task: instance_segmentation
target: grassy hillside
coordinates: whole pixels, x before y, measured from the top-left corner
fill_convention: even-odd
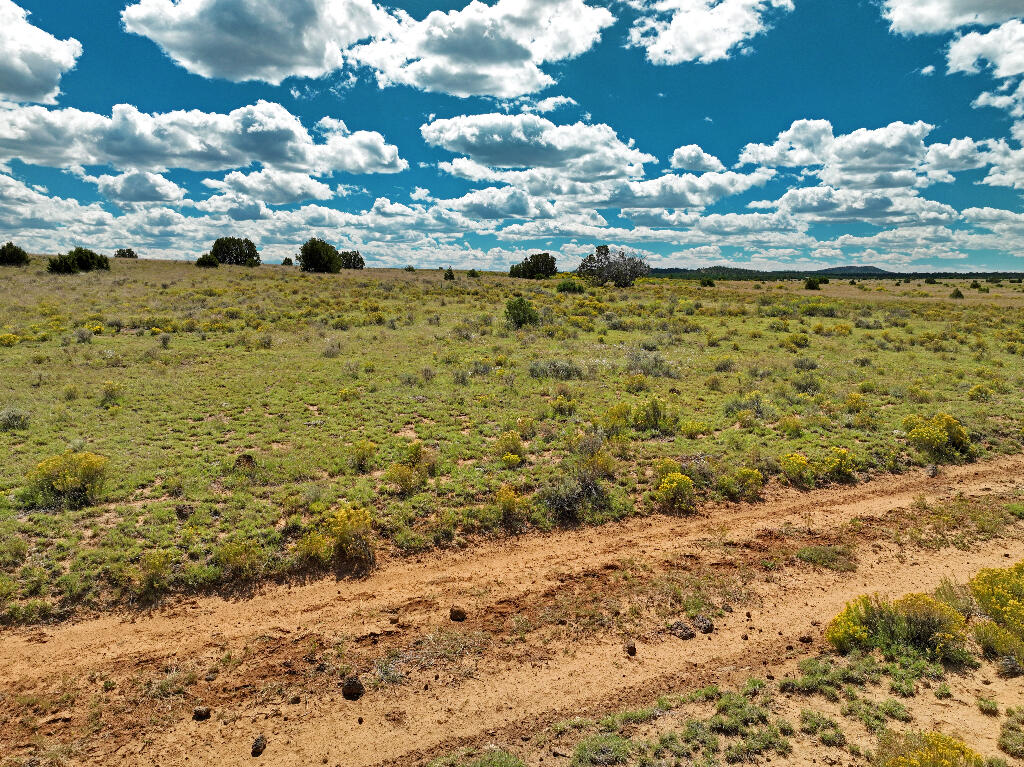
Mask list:
[[[110,272],[62,276],[45,274],[36,260],[31,267],[0,270],[0,606],[7,621],[32,621],[80,609],[150,601],[165,593],[237,588],[263,579],[362,569],[372,562],[371,548],[389,555],[471,543],[476,535],[503,535],[646,513],[689,513],[710,499],[754,500],[770,481],[811,487],[924,463],[972,460],[988,452],[1019,452],[1024,424],[1024,294],[1020,284],[834,282],[810,292],[799,282],[740,282],[705,288],[684,280],[647,280],[630,289],[588,288],[582,293],[558,292],[559,279],[539,283],[496,276],[375,270],[318,276],[283,267],[198,269],[185,263],[114,261]],[[507,300],[525,296],[539,312],[539,323],[512,330],[504,319]],[[63,490],[91,472],[97,481],[78,495]]]

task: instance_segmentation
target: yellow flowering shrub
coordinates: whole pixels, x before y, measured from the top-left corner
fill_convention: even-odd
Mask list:
[[[908,416],[903,423],[903,428],[906,433],[909,444],[932,458],[949,460],[969,454],[971,443],[969,434],[961,422],[949,414],[939,412],[929,420],[917,415]]]
[[[522,461],[522,457],[517,454],[508,452],[504,454],[501,459],[502,465],[507,469],[514,469],[521,465]]]
[[[375,555],[371,539],[371,516],[365,508],[343,506],[330,515],[325,526],[326,532],[333,544],[334,554],[339,566],[358,572],[367,572],[375,565]]]
[[[1012,567],[982,569],[969,583],[969,587],[980,608],[998,625],[1024,639],[1024,561]]]
[[[821,473],[825,476],[838,481],[848,481],[853,478],[856,465],[853,456],[847,448],[831,447],[828,454],[821,460]]]
[[[938,732],[920,732],[898,733],[888,731],[880,738],[875,760],[876,767],[983,767],[985,761],[982,756],[957,739]]]
[[[21,341],[20,337],[11,333],[7,333],[3,334],[0,334],[0,346],[5,347],[12,347]]]
[[[62,506],[75,509],[95,503],[100,496],[106,477],[108,458],[87,452],[69,452],[43,460],[28,475],[28,490],[32,506]]]
[[[877,595],[862,596],[851,602],[831,620],[825,631],[825,639],[842,654],[857,649],[867,650],[876,648],[888,653],[898,653],[906,649],[922,651],[939,660],[963,663],[967,658],[967,631],[965,618],[950,606],[926,594],[910,594],[892,602]]]
[[[797,487],[810,487],[813,483],[813,471],[806,456],[800,453],[794,452],[780,457],[779,462],[782,474],[789,483]]]
[[[687,476],[677,471],[667,474],[662,480],[654,495],[654,500],[656,504],[663,512],[673,514],[684,514],[693,512],[695,508],[695,493],[693,481]]]

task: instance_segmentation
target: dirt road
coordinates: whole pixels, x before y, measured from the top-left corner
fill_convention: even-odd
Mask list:
[[[965,579],[979,568],[1024,559],[1024,544],[1015,530],[964,550],[906,549],[883,539],[853,540],[861,563],[855,574],[788,565],[779,572],[762,565],[772,550],[765,528],[835,530],[854,519],[878,518],[915,502],[1010,491],[1024,482],[1024,456],[1010,456],[968,466],[946,468],[936,479],[919,472],[803,494],[783,489],[763,503],[721,506],[691,518],[648,517],[604,526],[519,538],[387,563],[368,579],[267,588],[247,600],[199,599],[149,614],[105,617],[53,627],[4,631],[0,636],[0,691],[19,700],[34,695],[53,701],[71,686],[65,709],[53,703],[13,715],[0,726],[14,753],[31,754],[41,743],[63,744],[74,763],[249,764],[252,739],[262,732],[269,742],[262,760],[275,765],[409,765],[467,743],[512,742],[557,719],[645,702],[661,693],[755,671],[814,648],[824,623],[851,597],[864,592],[902,593],[932,588],[944,577]],[[683,642],[665,631],[666,615],[653,600],[665,578],[698,578],[715,577],[717,601],[727,609],[711,634]],[[368,692],[356,702],[343,699],[339,681],[348,672],[360,673]],[[192,707],[209,705],[211,720],[192,721]],[[469,616],[457,624],[449,619],[454,604]],[[636,657],[623,652],[625,638],[636,640]]]

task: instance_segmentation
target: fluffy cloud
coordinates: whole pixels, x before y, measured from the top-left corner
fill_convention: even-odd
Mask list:
[[[1022,11],[1019,0],[883,0],[883,14],[889,21],[893,31],[905,34],[931,34],[951,31],[963,26],[978,24],[983,25],[994,25],[1021,15]]]
[[[122,10],[121,17],[126,31],[151,38],[177,63],[189,71],[210,78],[216,77],[235,81],[262,80],[276,85],[289,76],[319,77],[341,67],[344,61],[343,50],[360,41],[380,34],[395,24],[389,14],[369,0],[161,0],[142,0]]]
[[[693,171],[724,171],[724,166],[718,158],[706,152],[699,146],[694,144],[678,147],[672,154],[670,163],[672,168]]]
[[[83,179],[97,184],[98,191],[109,200],[121,203],[182,202],[186,193],[183,188],[159,174],[146,171],[130,171],[121,174],[93,177],[85,176]]]
[[[487,169],[504,168],[557,169],[560,175],[571,179],[588,180],[642,176],[644,163],[656,162],[656,158],[633,147],[631,142],[623,143],[609,125],[577,123],[570,125],[558,125],[545,118],[527,113],[514,115],[486,114],[439,119],[421,126],[421,134],[427,143],[465,156],[469,163],[460,163],[461,172],[466,175],[476,175],[477,179],[493,178]]]
[[[824,120],[798,120],[780,134],[774,144],[747,144],[740,154],[739,165],[753,163],[765,167],[800,167],[809,169],[807,173],[817,175],[826,186],[849,189],[909,189],[940,181],[952,181],[951,173],[983,166],[986,162],[982,143],[969,138],[953,140],[947,144],[926,144],[925,139],[934,127],[922,121],[907,123],[898,121],[876,129],[860,129],[835,137],[831,124]]]
[[[82,46],[74,37],[63,41],[29,23],[27,19],[28,13],[10,0],[0,0],[0,98],[21,102],[55,103],[60,90],[60,81],[63,74],[73,68],[82,51]]]
[[[499,0],[492,5],[473,0],[461,10],[433,11],[420,22],[401,10],[389,33],[351,50],[354,61],[374,68],[380,85],[401,84],[462,97],[481,95],[510,98],[536,92],[554,83],[554,79],[540,68],[543,64],[573,58],[590,49],[599,39],[602,30],[614,22],[614,17],[607,9],[589,6],[582,0]]]
[[[335,193],[330,186],[303,173],[266,169],[245,174],[237,171],[230,172],[222,180],[204,179],[203,184],[213,189],[225,192],[231,192],[273,205],[279,205],[295,203],[313,199],[324,200],[332,198]]]
[[[1017,20],[1011,20],[996,28],[986,32],[971,32],[953,41],[949,46],[948,58],[948,72],[959,72],[976,73],[980,71],[979,62],[985,60],[993,66],[995,76],[1002,78],[1012,77],[1024,73],[1024,22]],[[1018,8],[1018,12],[1024,13],[1024,9]]]
[[[740,153],[738,165],[753,164],[769,167],[797,167],[823,164],[827,151],[834,142],[833,130],[830,121],[818,119],[813,120],[803,119],[792,122],[791,127],[781,132],[775,142],[769,145],[758,143],[747,144]]]
[[[18,107],[0,105],[0,161],[17,158],[27,163],[55,167],[110,165],[120,169],[141,169],[161,171],[171,167],[198,170],[222,170],[248,167],[258,162],[279,169],[326,174],[341,171],[353,173],[387,173],[400,171],[408,167],[395,146],[386,143],[380,133],[363,131],[350,132],[342,121],[326,117],[316,124],[323,141],[316,142],[299,120],[281,105],[263,101],[222,114],[192,110],[149,115],[126,103],[114,106],[110,117],[74,109],[51,110],[34,106]]]
[[[654,64],[673,65],[689,61],[707,63],[728,58],[735,53],[748,53],[747,41],[766,30],[772,13],[794,10],[793,0],[635,0],[634,4],[642,13],[630,31],[630,45],[645,48],[647,59]]]
[[[828,186],[790,188],[779,200],[751,203],[754,208],[773,208],[803,220],[819,222],[858,221],[880,224],[905,223],[941,223],[955,220],[958,212],[950,206],[923,198],[912,192],[880,190],[838,189]]]
[[[746,174],[729,171],[718,173],[691,174],[679,175],[667,174],[656,179],[615,182],[607,190],[601,189],[599,193],[604,199],[595,200],[599,207],[605,205],[627,208],[702,208],[726,197],[742,193],[754,187],[763,185],[775,175],[775,170],[760,168],[752,173]]]

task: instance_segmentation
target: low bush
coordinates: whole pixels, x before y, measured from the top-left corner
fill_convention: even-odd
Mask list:
[[[1024,759],[1024,706],[1013,708],[1007,708],[1006,717],[1001,727],[998,743],[999,748],[1010,756],[1019,759]]]
[[[678,471],[671,471],[661,478],[657,489],[653,495],[654,503],[661,512],[668,514],[688,514],[696,511],[696,495],[693,481],[687,476]]]
[[[297,258],[301,271],[321,273],[339,273],[342,267],[340,255],[336,247],[318,238],[309,238],[301,247]]]
[[[743,467],[721,476],[718,481],[718,490],[728,499],[734,501],[754,501],[760,499],[764,484],[764,478],[761,472],[755,469]]]
[[[892,602],[879,596],[863,596],[850,603],[829,623],[825,633],[826,640],[842,654],[856,649],[865,650],[878,649],[888,657],[899,656],[909,651],[923,653],[938,660],[961,665],[970,663],[970,655],[966,648],[967,632],[965,618],[952,608],[930,596],[922,594],[911,594]]]
[[[29,412],[17,407],[7,407],[0,411],[0,432],[22,430],[29,428],[30,416]]]
[[[536,309],[530,301],[523,297],[516,297],[507,301],[506,305],[505,316],[508,323],[514,328],[518,329],[526,326],[539,324],[540,320],[540,316]]]
[[[969,456],[971,449],[971,440],[968,432],[961,422],[949,414],[940,412],[929,419],[916,415],[907,417],[902,424],[907,436],[908,443],[934,460],[954,460]]]
[[[0,266],[20,266],[27,265],[30,261],[28,253],[22,248],[9,241],[0,247]]]
[[[814,474],[809,461],[803,454],[794,452],[780,457],[779,462],[783,477],[792,485],[799,488],[807,488],[812,486],[814,481]]]
[[[979,571],[969,582],[970,591],[982,612],[1003,628],[1018,637],[1024,640],[1024,561],[1008,568],[990,568]]]
[[[568,278],[559,282],[556,289],[558,293],[581,294],[585,292],[586,287],[579,279]]]
[[[678,414],[669,411],[666,405],[657,397],[651,397],[634,406],[630,411],[629,424],[636,430],[640,432],[653,432],[667,435],[675,433],[678,426]]]
[[[582,368],[572,360],[551,359],[553,360],[535,360],[530,363],[529,370],[530,377],[538,379],[551,378],[558,380],[582,379],[584,374]]]
[[[48,508],[58,507],[76,509],[96,503],[100,496],[106,479],[107,458],[88,452],[69,452],[41,461],[29,474],[26,499],[29,506]]]
[[[984,658],[999,662],[1001,673],[1005,676],[1017,676],[1024,672],[1024,642],[1021,638],[990,620],[984,620],[973,625],[973,634],[980,647]]]
[[[81,272],[87,272],[95,270],[109,270],[109,259],[105,256],[85,248],[77,247],[68,252],[48,259],[47,272],[61,274],[75,274]]]
[[[114,257],[120,259],[139,259],[137,254],[132,248],[120,248],[115,250]]]
[[[209,253],[205,253],[196,260],[195,265],[200,268],[215,268],[219,267],[219,262],[216,257]]]
[[[878,767],[985,767],[986,762],[981,756],[959,740],[938,732],[913,732],[899,733],[887,730],[880,737],[875,755],[874,764]]]

